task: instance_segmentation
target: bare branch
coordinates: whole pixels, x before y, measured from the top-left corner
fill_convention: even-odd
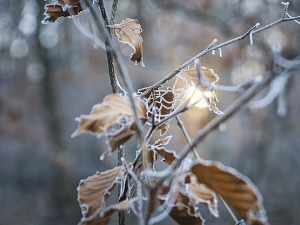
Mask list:
[[[191,140],[183,123],[181,120],[178,115],[176,116],[175,116],[177,123],[178,126],[181,130],[184,136],[188,143],[189,144],[191,145]],[[193,149],[193,152],[195,156],[197,159],[201,159],[201,158],[198,153],[195,147],[191,148]]]
[[[112,10],[111,14],[110,23],[112,25],[115,23],[117,10],[118,6],[118,0],[113,0],[112,6]]]
[[[268,74],[262,81],[258,83],[253,86],[248,90],[239,98],[234,102],[226,109],[224,114],[216,117],[212,120],[201,130],[197,133],[196,137],[192,140],[191,144],[187,144],[180,153],[179,159],[174,161],[166,170],[156,173],[157,177],[160,177],[160,179],[157,183],[157,185],[161,185],[167,177],[171,175],[175,169],[179,167],[181,163],[192,149],[197,146],[197,144],[203,140],[209,134],[214,130],[218,128],[220,124],[224,123],[228,119],[234,115],[234,114],[240,110],[240,108],[250,101],[255,95],[268,85],[272,81],[274,77],[272,75]]]
[[[112,92],[115,93],[119,92],[119,91],[118,87],[116,79],[117,80],[115,72],[113,58],[113,54],[111,46],[109,43],[109,42],[108,38],[111,38],[111,33],[110,30],[111,28],[107,26],[110,25],[108,20],[106,11],[105,7],[104,2],[103,0],[99,0],[98,3],[102,16],[102,17],[109,32],[110,37],[106,37],[105,38],[105,46],[107,59],[107,63],[109,72],[110,83],[111,81]]]
[[[256,34],[272,27],[280,23],[295,20],[300,19],[300,16],[295,16],[297,17],[282,18],[267,25],[263,27],[256,29],[257,28],[257,24],[251,28],[244,34],[238,37],[232,39],[228,41],[222,43],[218,45],[212,46],[215,42],[215,40],[204,50],[198,54],[187,61],[172,72],[162,79],[148,88],[148,90],[147,90],[141,94],[141,98],[148,94],[153,90],[155,89],[167,81],[171,79],[175,76],[183,69],[187,66],[192,63],[197,59],[202,57],[207,54],[211,52],[226,46],[241,40],[245,38],[251,34],[252,36]]]
[[[143,154],[143,166],[146,167],[147,163],[147,153],[146,142],[144,137],[143,127],[140,120],[139,119],[138,112],[133,97],[134,89],[132,84],[126,67],[121,56],[120,50],[114,45],[109,32],[106,28],[106,25],[105,25],[103,20],[99,17],[95,10],[89,2],[87,2],[91,11],[91,13],[99,30],[103,30],[104,33],[107,39],[108,44],[111,48],[115,59],[115,63],[118,69],[126,90],[129,94],[128,96],[130,101],[131,107],[134,113],[135,120],[137,125],[137,138],[141,147]]]

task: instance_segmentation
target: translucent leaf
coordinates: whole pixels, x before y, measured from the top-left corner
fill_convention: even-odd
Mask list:
[[[134,119],[134,114],[131,108],[129,100],[125,97],[119,94],[113,94],[105,97],[102,103],[93,106],[92,110],[90,115],[81,115],[79,119],[79,125],[77,129],[73,134],[72,137],[74,137],[83,133],[88,133],[100,136],[105,135],[108,141],[109,147],[109,152],[113,151],[119,146],[128,140],[131,136],[135,134],[137,128]],[[139,118],[143,121],[145,121],[146,115],[146,109],[144,104],[140,99],[135,99],[135,103],[139,114]]]
[[[104,222],[108,219],[107,217],[112,213],[112,209],[116,210],[118,206],[112,207],[106,207],[105,201],[106,201],[110,194],[110,192],[114,187],[124,176],[125,172],[125,167],[121,166],[100,173],[98,172],[94,175],[86,179],[81,181],[77,189],[78,191],[78,198],[79,204],[81,208],[83,218],[82,219],[83,224],[89,224],[87,225],[96,224],[107,224],[105,223],[95,223],[103,220]]]
[[[177,193],[175,201],[169,202],[168,201],[166,197],[168,192],[170,191],[170,187],[165,185],[162,189],[162,195],[158,196],[159,199],[162,204],[167,204],[170,208],[171,206],[171,210],[169,214],[179,225],[202,225],[204,221],[203,220],[200,213],[195,211],[196,210],[194,206],[190,204],[190,200],[186,195],[181,192]]]
[[[137,63],[142,63],[143,65],[142,59],[143,61],[143,51],[142,44],[143,38],[142,40],[141,33],[142,31],[141,26],[138,20],[136,19],[132,19],[126,18],[128,19],[124,20],[119,24],[115,24],[112,31],[113,35],[121,42],[129,45],[134,51],[131,55],[131,56],[130,60]]]
[[[251,181],[245,176],[240,173],[234,169],[230,167],[226,167],[220,163],[209,161],[202,161],[197,163],[192,166],[191,170],[196,177],[199,184],[203,184],[218,194],[244,219],[250,224],[253,224],[252,221],[260,222],[254,224],[267,224],[267,220],[265,214],[262,197],[260,193]]]
[[[217,97],[215,93],[215,84],[219,79],[218,75],[214,73],[214,71],[205,67],[200,68],[201,71],[200,76],[197,68],[191,68],[186,70],[182,70],[178,75],[180,78],[184,79],[187,86],[186,91],[184,97],[185,98],[190,100],[190,104],[194,104],[195,106],[199,106],[200,108],[207,107],[212,111],[217,114],[223,114],[216,105],[218,101]]]
[[[203,90],[207,90],[207,88],[212,88],[219,79],[218,75],[214,73],[215,72],[211,69],[205,67],[201,67],[200,69],[201,71],[200,76],[202,75],[204,76],[200,77],[201,80],[199,81],[199,76],[197,68],[191,68],[186,70],[182,70],[180,73],[181,76],[186,78],[190,78],[192,83],[196,84],[194,85],[200,84]]]
[[[154,119],[154,123],[158,123],[159,122],[172,113],[174,109],[174,96],[173,92],[171,88],[164,89],[163,90],[161,86],[156,89],[152,90],[151,92],[144,96],[144,99],[146,103],[147,111],[147,116],[150,120]],[[160,132],[161,135],[164,135],[170,125],[167,122],[162,124],[158,127],[157,128]],[[144,92],[149,88],[147,87],[140,89],[138,91],[140,94]]]
[[[82,11],[86,10],[88,5],[84,2],[88,0],[85,0],[58,0],[59,1],[53,4],[46,4],[45,7],[45,11],[44,13],[45,17],[43,21],[42,20],[43,23],[54,22],[60,17],[71,17],[77,15]],[[89,0],[88,1],[92,2],[90,0]]]

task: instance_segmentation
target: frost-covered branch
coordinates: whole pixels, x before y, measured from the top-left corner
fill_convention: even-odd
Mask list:
[[[249,89],[227,108],[222,115],[216,117],[212,120],[201,130],[197,134],[190,144],[188,144],[184,147],[180,153],[179,158],[172,163],[166,170],[156,173],[156,176],[161,178],[157,185],[162,185],[165,179],[171,175],[180,165],[181,163],[190,152],[195,147],[206,137],[214,130],[216,129],[223,123],[230,118],[241,109],[241,107],[248,103],[252,98],[264,88],[269,85],[274,78],[271,74],[267,74],[262,81],[254,85]]]
[[[260,28],[258,28],[258,24],[257,24],[248,30],[247,32],[240,36],[232,39],[228,41],[222,43],[218,45],[215,45],[215,40],[204,50],[198,54],[187,61],[172,72],[162,79],[148,88],[148,90],[147,90],[141,94],[142,97],[150,93],[150,92],[174,77],[175,76],[182,70],[196,60],[211,52],[222,48],[226,46],[234,43],[244,39],[248,36],[250,36],[252,41],[253,35],[254,35],[270,28],[281,23],[291,21],[295,21],[300,18],[300,16],[294,16],[296,17],[281,18],[271,23]]]
[[[111,46],[108,39],[110,37],[106,37],[105,40],[105,46],[107,59],[107,63],[109,72],[110,83],[111,81],[112,92],[115,93],[119,92],[119,89],[117,84],[117,80],[115,72],[114,64],[113,59],[113,54]],[[110,30],[109,25],[111,25],[108,20],[106,11],[105,7],[104,2],[103,0],[99,0],[98,3],[102,16],[104,22],[109,32]],[[114,12],[114,16],[116,13],[117,12]],[[109,34],[111,37],[110,31]]]
[[[107,39],[107,41],[112,50],[115,60],[115,64],[117,67],[120,74],[119,74],[125,86],[126,90],[129,94],[128,96],[130,101],[131,107],[134,113],[135,120],[137,125],[137,137],[140,143],[139,143],[143,153],[143,165],[146,166],[147,162],[147,154],[146,143],[142,124],[139,118],[137,108],[135,104],[133,96],[134,90],[131,80],[130,80],[128,72],[124,62],[123,61],[120,50],[115,46],[113,42],[110,34],[102,18],[99,17],[95,10],[89,2],[86,3],[90,6],[89,7],[91,12],[91,14],[94,18],[94,20],[100,32],[103,31]]]

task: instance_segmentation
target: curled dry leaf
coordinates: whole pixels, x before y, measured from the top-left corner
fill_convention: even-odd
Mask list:
[[[171,88],[164,89],[163,90],[161,85],[159,88],[153,90],[148,94],[144,96],[144,99],[146,103],[147,111],[147,116],[149,120],[150,120],[154,119],[153,123],[158,123],[173,112],[175,99],[174,98],[174,94]],[[161,135],[164,135],[170,125],[166,122],[157,127],[157,128],[160,132]],[[139,89],[137,93],[141,94],[149,88],[147,87],[141,89]]]
[[[176,199],[175,201],[169,202],[166,197],[171,188],[168,186],[163,186],[162,189],[162,195],[159,195],[158,198],[161,203],[161,204],[165,204],[172,208],[169,214],[179,225],[187,225],[185,224],[194,225],[202,225],[204,221],[200,213],[195,211],[197,210],[196,209],[193,204],[191,204],[190,198],[181,192],[179,192],[175,193]]]
[[[200,68],[201,72],[199,77],[199,72],[197,68],[193,68],[185,70],[183,70],[178,74],[183,78],[189,80],[188,84],[192,87],[185,97],[189,99],[192,98],[197,102],[201,102],[208,107],[210,111],[212,111],[217,114],[224,114],[217,107],[217,105],[216,105],[218,101],[217,97],[215,93],[215,83],[218,82],[219,78],[217,74],[215,74],[213,70],[205,67]]]
[[[213,191],[203,184],[199,184],[195,178],[194,176],[188,184],[187,182],[185,186],[187,194],[187,195],[192,203],[193,201],[195,206],[196,204],[201,203],[202,203],[208,206],[210,213],[216,217],[220,216],[217,208],[217,197],[214,191]]]
[[[179,158],[176,153],[176,152],[169,150],[168,151],[165,147],[170,141],[172,137],[173,136],[167,136],[166,138],[157,140],[153,145],[149,145],[148,147],[148,151],[150,151],[154,153],[153,156],[154,163],[157,159],[157,154],[164,158],[161,160],[167,163],[167,164],[171,164],[174,160]]]
[[[93,106],[92,110],[90,115],[81,115],[79,119],[79,125],[77,129],[73,134],[72,137],[76,136],[83,133],[88,133],[100,136],[105,135],[108,141],[109,147],[109,152],[113,151],[119,146],[125,142],[132,136],[135,134],[137,127],[134,118],[134,114],[131,108],[129,100],[125,97],[120,94],[113,94],[105,97],[102,103]],[[146,108],[143,102],[139,99],[135,99],[135,102],[139,116],[142,121],[145,121],[146,115]]]
[[[138,20],[137,19],[133,19],[127,18],[128,19],[124,20],[119,24],[115,24],[112,31],[113,35],[121,42],[129,45],[134,51],[131,55],[131,56],[130,60],[137,63],[142,63],[143,66],[143,51],[142,44],[143,38],[142,40],[141,33],[142,31],[141,26]]]
[[[115,204],[111,205],[103,210],[100,215],[92,219],[90,218],[82,218],[82,219],[79,224],[80,225],[105,225],[109,223],[109,221],[115,212],[118,212],[127,210],[130,206],[129,200],[124,200],[126,201],[119,202]]]
[[[62,17],[71,17],[77,15],[88,8],[86,2],[87,1],[88,1],[92,4],[92,0],[57,0],[59,1],[53,4],[46,4],[45,7],[45,11],[44,13],[45,17],[43,21],[42,20],[43,23],[54,22],[59,18]]]
[[[235,209],[238,214],[250,224],[255,224],[251,222],[256,220],[256,224],[267,224],[267,220],[264,209],[262,197],[260,193],[252,182],[245,176],[240,173],[234,169],[230,167],[226,167],[220,163],[216,162],[208,161],[202,161],[194,164],[191,169],[192,173],[196,176],[198,184],[203,184],[221,196],[231,207]]]
[[[115,205],[107,208],[105,203],[110,194],[110,192],[120,180],[124,177],[125,173],[125,169],[123,166],[119,166],[101,173],[97,172],[95,175],[91,176],[86,179],[81,181],[77,189],[78,191],[78,198],[79,204],[81,208],[82,213],[82,217],[81,224],[89,225],[96,224],[106,224],[109,219],[109,215],[111,215],[115,210],[124,208],[126,204],[124,205]]]

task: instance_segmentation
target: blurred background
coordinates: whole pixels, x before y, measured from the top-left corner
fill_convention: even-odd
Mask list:
[[[80,180],[101,171],[114,167],[117,161],[115,153],[101,162],[99,158],[106,149],[105,141],[86,134],[71,140],[71,135],[77,127],[77,123],[74,119],[82,114],[88,114],[94,104],[101,102],[104,97],[111,93],[105,51],[95,45],[95,41],[86,38],[76,27],[71,19],[59,19],[53,24],[42,24],[45,1],[28,0],[12,1],[0,1],[0,224],[32,224],[77,224],[81,216],[76,189]],[[277,113],[278,105],[276,101],[263,108],[254,111],[246,107],[224,124],[199,145],[198,150],[201,156],[207,159],[218,160],[227,166],[232,166],[250,178],[263,194],[265,207],[271,224],[300,224],[300,116],[300,74],[299,70],[292,70],[285,90],[286,106],[287,111],[285,115]],[[120,45],[121,50],[125,52],[124,56],[135,90],[151,85],[203,50],[216,38],[220,43],[242,34],[258,22],[262,26],[281,18],[283,7],[280,0],[191,0],[187,1],[173,0],[120,0],[117,18],[117,23],[126,18],[136,18],[140,21],[142,28],[145,67],[135,65],[128,60],[128,53],[132,50],[124,45]],[[263,74],[271,68],[271,48],[276,44],[282,48],[281,56],[290,60],[300,55],[300,25],[294,22],[287,22],[253,36],[254,44],[250,45],[249,38],[223,48],[221,58],[218,51],[201,58],[201,65],[214,69],[220,78],[219,84],[228,85],[238,85],[259,74]],[[206,109],[194,108],[182,116],[191,137],[216,115]],[[206,224],[235,224],[220,204],[221,215],[219,219],[206,215]],[[223,111],[239,94],[218,92],[219,108]],[[169,148],[179,151],[181,146],[185,146],[185,140],[177,128],[168,132],[176,136]],[[300,15],[300,1],[292,0],[289,6],[289,14],[293,16]],[[88,22],[92,17],[87,13],[80,13],[81,24],[89,29]],[[129,142],[126,157],[136,153],[131,152]],[[108,12],[112,1],[107,0]],[[168,224],[173,224],[172,219],[167,219]],[[266,90],[260,97],[266,94]]]

